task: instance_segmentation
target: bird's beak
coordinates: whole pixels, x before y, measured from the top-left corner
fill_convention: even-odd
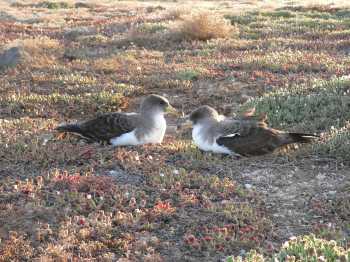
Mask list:
[[[166,108],[166,113],[167,113],[174,116],[179,116],[180,114],[175,108],[170,105]]]
[[[189,116],[190,115],[185,115],[187,116],[183,117],[181,122],[183,122],[179,125],[179,129],[181,130],[185,130],[191,128],[192,128],[192,121],[190,121]]]
[[[192,128],[192,122],[190,120],[186,120],[184,124],[181,126],[185,129],[187,129]]]

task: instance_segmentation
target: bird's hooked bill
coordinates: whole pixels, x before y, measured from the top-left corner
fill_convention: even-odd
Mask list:
[[[186,115],[181,118],[181,122],[178,126],[179,129],[181,130],[185,130],[191,128],[192,128],[193,124],[191,120],[190,121],[190,116],[188,115]]]
[[[180,114],[175,108],[170,105],[166,108],[166,113],[171,114],[169,115],[179,116]]]

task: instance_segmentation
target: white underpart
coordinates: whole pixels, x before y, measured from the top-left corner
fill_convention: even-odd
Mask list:
[[[130,132],[124,134],[118,137],[112,138],[109,142],[114,146],[136,145],[138,145],[150,143],[161,143],[164,137],[166,129],[166,121],[163,113],[159,113],[154,116],[154,121],[155,125],[152,130],[149,131],[149,133],[142,137],[139,141],[135,135],[136,129]]]
[[[155,125],[151,131],[146,135],[143,137],[142,142],[143,143],[161,143],[164,137],[166,130],[167,125],[164,117],[164,113],[160,113],[153,116],[155,117],[153,118]]]
[[[228,138],[232,137],[239,136],[239,133],[231,133],[233,134],[229,134],[221,137],[227,137]]]
[[[219,115],[218,120],[221,121],[225,120],[227,118],[223,115]]]
[[[201,150],[207,151],[211,151],[215,153],[232,154],[233,152],[224,146],[219,145],[216,143],[216,139],[215,138],[213,143],[212,143],[203,137],[207,134],[203,134],[204,130],[202,125],[198,124],[197,124],[193,126],[192,135],[194,142]]]
[[[136,145],[140,144],[140,140],[139,142],[135,135],[135,130],[134,130],[131,132],[125,133],[122,135],[121,136],[110,139],[110,143],[114,146],[119,146],[132,145]]]

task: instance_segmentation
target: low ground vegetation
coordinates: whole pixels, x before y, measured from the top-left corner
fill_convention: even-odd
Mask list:
[[[33,1],[28,3],[16,2],[5,4],[0,16],[0,54],[15,46],[21,48],[20,59],[0,68],[0,261],[94,259],[105,261],[266,261],[273,258],[283,261],[349,261],[350,105],[350,59],[350,9],[334,5],[311,5],[277,6],[256,10],[255,4],[237,2],[238,12],[227,2],[202,1],[194,7],[184,4],[183,8],[168,2],[141,1],[93,4],[71,1],[67,2]],[[317,133],[322,137],[313,145],[286,149],[271,156],[237,160],[201,152],[193,146],[188,133],[170,133],[162,145],[118,148],[85,143],[73,136],[59,136],[53,130],[59,123],[84,119],[103,112],[136,110],[141,96],[151,93],[165,94],[173,105],[186,114],[201,104],[208,104],[228,115],[238,114],[254,106],[258,113],[266,111],[270,126],[289,130]],[[168,124],[176,127],[177,120],[169,117]],[[250,180],[258,181],[252,187]]]

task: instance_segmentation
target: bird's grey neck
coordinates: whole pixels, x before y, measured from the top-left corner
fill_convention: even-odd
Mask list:
[[[219,120],[214,118],[206,118],[204,119],[199,120],[195,123],[198,125],[205,126],[211,126],[219,122]]]
[[[164,112],[158,111],[151,111],[153,112],[147,111],[149,112],[145,112],[141,113],[144,124],[144,129],[149,130],[160,128],[162,127],[165,120],[164,116]]]
[[[141,139],[149,133],[147,132],[151,132],[157,129],[161,129],[164,128],[165,119],[164,117],[164,113],[162,112],[151,112],[147,111],[149,112],[141,112],[140,114],[141,116],[139,120],[140,122],[140,128],[137,129],[135,133],[138,139]]]
[[[197,126],[197,131],[199,131],[201,133],[202,139],[206,140],[207,142],[212,143],[214,142],[215,135],[217,131],[217,126],[219,122],[217,119],[213,119],[212,118],[208,119],[204,119],[200,121],[197,121],[197,122],[194,126],[195,129]]]
[[[143,111],[141,112],[141,116],[145,119],[150,120],[154,120],[160,117],[164,117],[164,113],[160,111],[156,110],[152,111],[153,110],[146,110],[148,111]]]

